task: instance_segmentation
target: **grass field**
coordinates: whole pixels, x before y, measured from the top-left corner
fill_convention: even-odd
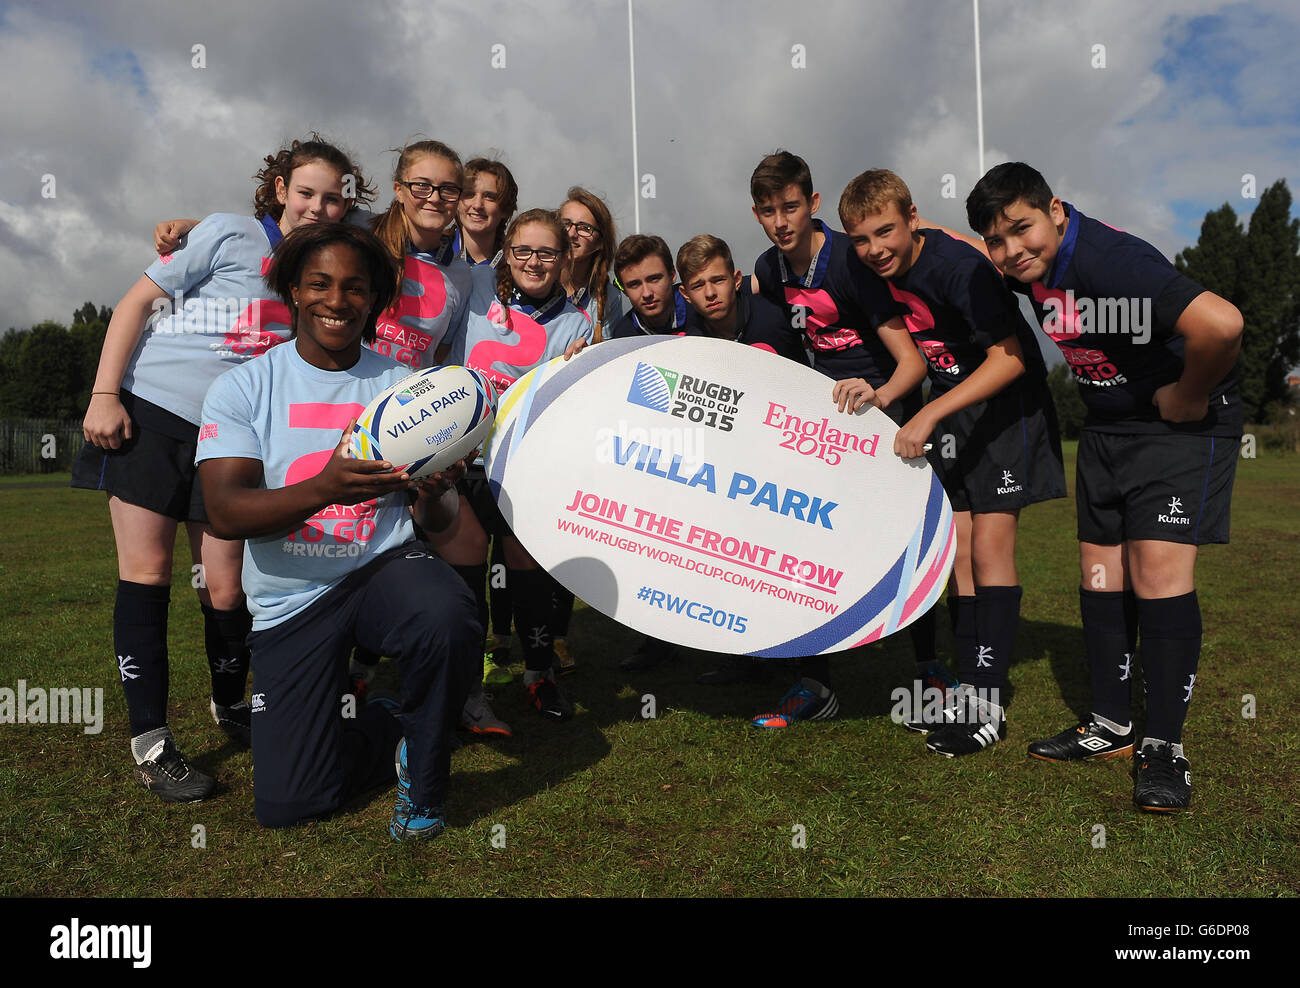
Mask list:
[[[103,498],[50,483],[67,477],[12,478],[0,483],[1,686],[103,687],[103,733],[87,736],[78,725],[0,725],[0,892],[6,895],[116,896],[431,895],[743,895],[1274,896],[1300,893],[1300,736],[1297,578],[1300,574],[1300,457],[1264,454],[1239,463],[1230,546],[1207,547],[1197,568],[1206,639],[1186,734],[1195,785],[1192,810],[1175,818],[1137,813],[1127,764],[1054,765],[1026,758],[1025,743],[1068,726],[1088,707],[1079,622],[1072,500],[1035,506],[1023,515],[1019,556],[1025,593],[1007,740],[978,756],[949,761],[889,720],[889,690],[912,676],[905,634],[836,662],[841,720],[770,733],[749,727],[747,716],[773,705],[792,676],[779,668],[768,685],[712,689],[693,684],[710,657],[695,654],[648,674],[621,674],[616,663],[633,647],[634,635],[589,609],[576,612],[569,640],[582,668],[564,687],[580,711],[569,725],[547,725],[526,705],[519,681],[496,690],[495,708],[516,730],[511,740],[470,743],[454,756],[448,832],[430,846],[398,846],[386,836],[394,791],[374,792],[330,820],[287,831],[265,831],[253,820],[251,755],[228,744],[209,719],[201,618],[189,585],[189,551],[178,543],[171,617],[171,724],[187,755],[224,784],[217,797],[198,805],[164,806],[132,781],[123,701],[110,642],[116,559]],[[658,717],[642,719],[643,695],[654,694]],[[1242,716],[1246,694],[1255,697],[1255,717]],[[197,825],[204,827],[206,847],[193,847]],[[943,619],[940,650],[950,645]]]

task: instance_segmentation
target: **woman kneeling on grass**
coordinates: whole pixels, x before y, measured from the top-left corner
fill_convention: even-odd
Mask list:
[[[372,397],[409,374],[409,368],[361,346],[375,338],[377,316],[392,304],[397,277],[390,255],[371,233],[353,226],[333,224],[308,227],[285,238],[265,279],[291,310],[294,345],[281,347],[217,379],[205,399],[196,460],[211,522],[219,537],[247,539],[243,575],[254,626],[249,641],[254,682],[251,715],[257,819],[266,826],[284,826],[328,814],[359,792],[392,781],[395,744],[399,796],[389,830],[398,839],[434,837],[441,832],[453,729],[477,670],[482,636],[469,589],[427,543],[415,539],[412,516],[427,533],[441,532],[455,519],[459,504],[453,487],[465,464],[417,483],[388,463],[352,459],[346,454],[355,420]],[[353,644],[399,660],[402,704],[377,699],[354,713],[345,703],[347,659]]]

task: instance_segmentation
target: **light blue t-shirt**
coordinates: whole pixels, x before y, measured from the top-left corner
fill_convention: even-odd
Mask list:
[[[305,362],[293,344],[273,349],[266,357],[229,371],[214,383],[203,404],[196,462],[232,456],[262,461],[264,489],[279,489],[318,475],[332,456],[349,421],[359,415],[374,396],[411,373],[410,368],[362,347],[359,362],[347,371],[327,371]],[[350,573],[381,553],[415,537],[405,494],[399,491],[358,505],[330,505],[288,533],[246,540],[243,567],[243,583],[255,631],[272,627],[296,615]]]
[[[496,296],[497,270],[483,264],[472,269],[472,289],[466,315],[453,336],[447,362],[476,369],[488,376],[500,394],[531,369],[555,357],[562,356],[571,342],[582,337],[591,343],[593,332],[591,321],[559,292],[539,308],[521,300],[504,307]]]
[[[436,251],[416,251],[409,246],[405,256],[402,293],[392,308],[381,314],[377,322],[377,340],[370,346],[378,353],[393,357],[414,371],[435,365],[435,351],[449,331],[463,320],[471,285],[471,266],[455,254],[452,241],[448,238]]]
[[[251,216],[218,213],[209,216],[192,229],[180,248],[155,260],[144,273],[171,297],[160,299],[122,378],[121,388],[197,425],[204,395],[216,377],[285,341],[290,335],[290,315],[287,307],[267,288],[262,275],[270,263],[272,240],[262,222]]]

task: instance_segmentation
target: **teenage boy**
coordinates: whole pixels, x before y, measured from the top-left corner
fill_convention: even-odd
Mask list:
[[[660,334],[683,335],[694,322],[690,307],[674,288],[674,264],[668,244],[660,236],[635,234],[624,238],[615,252],[613,266],[615,281],[628,298],[632,308],[611,327],[607,337],[618,339]],[[648,636],[643,636],[634,653],[620,662],[620,668],[629,671],[641,671],[655,667],[677,656],[676,645]]]
[[[787,326],[806,335],[813,352],[813,367],[837,382],[832,395],[842,409],[853,411],[868,400],[901,425],[921,407],[918,386],[926,375],[926,365],[901,318],[908,310],[893,299],[883,280],[860,263],[846,237],[813,217],[821,204],[805,160],[784,150],[766,156],[752,173],[750,186],[754,215],[774,245],[757,259],[754,276],[761,293],[784,310]],[[756,727],[783,728],[798,720],[828,719],[838,711],[838,701],[831,686],[828,657],[816,656],[800,661],[801,678],[781,700],[776,710],[753,718]],[[909,627],[918,667],[928,685],[956,686],[935,656],[933,615],[931,611]]]
[[[798,336],[793,333],[784,311],[765,297],[753,293],[751,279],[744,278],[735,267],[732,254],[726,242],[715,236],[703,234],[691,239],[678,250],[676,270],[681,282],[677,289],[693,310],[695,318],[684,335],[707,336],[739,342],[806,364],[807,360]]]
[[[799,336],[793,333],[784,311],[768,299],[753,293],[750,279],[744,277],[735,267],[732,254],[726,241],[705,233],[691,239],[678,250],[676,270],[681,280],[678,291],[690,304],[696,318],[684,335],[708,336],[753,346],[806,365],[807,361]],[[704,685],[726,685],[744,682],[759,682],[768,679],[770,667],[766,661],[736,655],[719,668],[703,672],[696,681]]]
[[[659,236],[635,234],[625,238],[618,246],[614,259],[615,282],[626,295],[632,307],[609,331],[608,338],[628,338],[642,335],[669,334],[681,335],[694,320],[687,302],[674,289],[674,269],[672,255],[667,243]]]
[[[1088,409],[1078,453],[1076,491],[1081,571],[1081,612],[1092,690],[1090,721],[1029,745],[1030,755],[1055,762],[1128,755],[1136,737],[1130,714],[1132,658],[1140,629],[1147,712],[1145,731],[1136,754],[1134,801],[1143,810],[1172,811],[1189,806],[1192,780],[1181,737],[1198,665],[1203,625],[1193,579],[1198,545],[1228,542],[1230,496],[1242,427],[1236,363],[1244,324],[1237,308],[1182,275],[1150,244],[1090,218],[1055,196],[1039,172],[1019,161],[994,167],[978,182],[965,203],[970,227],[983,236],[991,259],[1016,291],[1029,297],[1044,330],[1061,348]]]
[[[893,450],[903,457],[920,456],[927,441],[933,440],[929,458],[953,505],[958,537],[949,607],[956,639],[959,688],[943,711],[915,710],[902,723],[911,730],[931,734],[926,748],[950,757],[978,752],[1007,736],[1003,703],[1022,596],[1014,557],[1019,510],[1031,503],[1066,496],[1061,448],[1041,354],[1034,337],[1003,277],[980,251],[935,229],[923,228],[906,183],[890,170],[871,170],[850,181],[838,203],[841,222],[859,260],[887,281],[891,295],[910,310],[904,321],[928,363],[930,400],[897,434]]]

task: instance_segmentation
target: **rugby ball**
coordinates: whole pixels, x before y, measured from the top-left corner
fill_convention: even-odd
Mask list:
[[[372,399],[357,420],[350,447],[353,458],[390,461],[396,471],[404,471],[417,480],[447,468],[481,446],[494,424],[497,398],[494,387],[482,373],[464,366],[427,367],[399,381]]]

